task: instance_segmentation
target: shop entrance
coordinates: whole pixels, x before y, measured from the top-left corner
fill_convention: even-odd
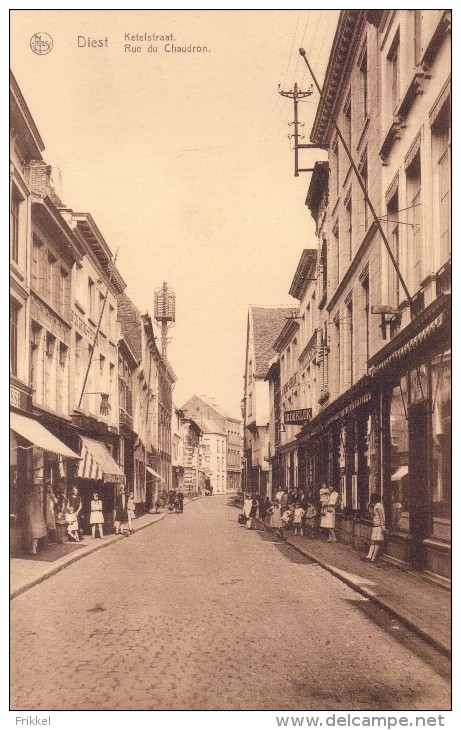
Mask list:
[[[411,561],[414,568],[421,569],[425,568],[425,553],[422,541],[430,534],[430,507],[428,473],[428,403],[423,401],[408,407],[409,455],[408,469],[410,500],[410,531],[412,538],[412,550]]]

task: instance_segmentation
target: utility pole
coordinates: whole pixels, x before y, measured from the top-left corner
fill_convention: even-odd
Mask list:
[[[414,305],[409,291],[383,229],[381,222],[376,213],[371,201],[365,184],[353,159],[352,154],[344,138],[333,114],[326,105],[327,112],[335,128],[339,138],[348,157],[352,168],[359,184],[365,199],[369,207],[377,229],[383,241],[393,266],[404,292],[410,307],[410,311],[414,311]],[[325,102],[324,92],[320,87],[307,58],[306,51],[300,47],[299,52],[303,59],[313,80],[322,101]]]
[[[300,123],[298,117],[298,101],[309,96],[313,93],[312,85],[308,91],[301,91],[295,82],[293,90],[287,91],[280,90],[280,84],[279,87],[279,94],[288,98],[293,99],[294,105],[294,122],[289,123],[289,127],[294,125],[294,134],[287,135],[289,139],[294,138],[295,166],[294,176],[299,176],[299,172],[312,172],[314,168],[304,169],[299,169],[299,149],[312,149],[317,148],[317,145],[311,144],[299,144],[299,138],[303,136],[299,134],[299,129]]]

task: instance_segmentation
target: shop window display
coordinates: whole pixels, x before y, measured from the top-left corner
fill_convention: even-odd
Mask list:
[[[435,358],[432,362],[432,441],[433,445],[432,462],[433,467],[432,484],[432,504],[433,532],[435,536],[442,538],[449,539],[451,522],[451,370],[451,353],[444,353]]]
[[[393,390],[392,394],[390,416],[391,454],[391,477],[392,491],[391,526],[394,531],[409,532],[409,505],[408,460],[409,450],[407,379],[405,375]]]

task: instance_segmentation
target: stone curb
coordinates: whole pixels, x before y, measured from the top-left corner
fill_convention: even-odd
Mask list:
[[[427,643],[432,646],[447,657],[451,659],[451,646],[433,636],[430,632],[420,626],[407,614],[402,610],[397,608],[387,601],[382,599],[365,587],[359,585],[347,577],[344,572],[328,563],[325,562],[303,548],[291,543],[288,538],[283,537],[283,541],[293,549],[314,562],[354,590],[385,610],[414,632]],[[264,524],[265,531],[275,535],[275,531]],[[239,505],[235,505],[240,509]]]
[[[95,552],[111,545],[118,541],[126,539],[124,535],[109,535],[102,542],[95,545],[89,545],[84,553],[77,553],[71,554],[60,564],[52,567],[43,574],[34,578],[19,586],[10,592],[10,600],[13,599],[54,575],[58,573],[75,562],[82,559]],[[134,533],[138,532],[162,520],[167,516],[168,512],[152,514],[152,519],[135,528]],[[199,497],[185,502],[184,507],[191,503],[203,498]]]

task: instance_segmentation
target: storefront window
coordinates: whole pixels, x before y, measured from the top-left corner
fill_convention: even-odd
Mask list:
[[[412,404],[422,400],[426,400],[428,397],[428,390],[427,369],[425,365],[420,365],[409,373],[410,380],[410,400]]]
[[[393,390],[392,394],[390,414],[391,458],[391,477],[392,491],[391,526],[394,531],[409,532],[409,506],[408,459],[409,438],[408,433],[408,406],[407,379],[405,375]]]
[[[379,436],[378,425],[376,412],[368,415],[366,426],[366,467],[368,479],[366,499],[361,501],[361,507],[365,508],[369,504],[371,495],[379,490],[379,450],[378,452]]]
[[[445,353],[432,360],[432,424],[433,446],[432,462],[433,466],[433,492],[432,497],[433,533],[439,537],[449,539],[450,535],[451,515],[450,507],[451,503],[451,353]]]

